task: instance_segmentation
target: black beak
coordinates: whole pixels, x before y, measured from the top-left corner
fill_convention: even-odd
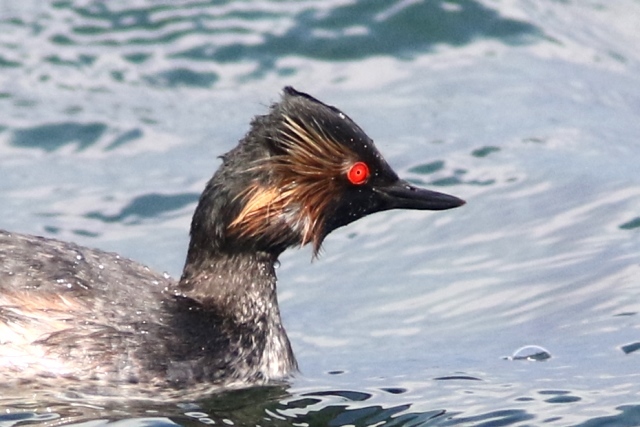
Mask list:
[[[413,186],[403,180],[399,180],[390,185],[382,187],[377,187],[376,191],[380,193],[388,204],[385,209],[405,209],[428,210],[444,210],[458,207],[466,203],[465,201],[454,196]]]

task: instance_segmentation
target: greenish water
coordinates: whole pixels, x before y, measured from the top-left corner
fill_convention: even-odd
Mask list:
[[[386,425],[640,425],[640,173],[640,53],[640,4],[636,1],[601,2],[589,1],[232,1],[198,2],[140,1],[0,1],[0,228],[58,238],[118,252],[178,277],[185,256],[189,220],[197,197],[219,162],[217,158],[243,136],[253,115],[263,113],[284,85],[292,85],[344,110],[366,130],[395,169],[412,182],[456,194],[469,202],[464,208],[443,212],[384,212],[331,234],[319,260],[312,262],[310,250],[286,252],[278,275],[281,308],[302,372],[287,385],[222,393],[191,402],[104,402],[24,391],[0,400],[0,426],[71,423],[146,425]],[[552,357],[539,362],[511,358],[523,345],[543,347]]]

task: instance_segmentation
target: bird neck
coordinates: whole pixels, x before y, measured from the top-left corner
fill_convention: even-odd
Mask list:
[[[282,324],[277,300],[275,266],[277,258],[271,254],[259,252],[237,253],[232,254],[219,252],[205,257],[200,253],[195,257],[188,257],[177,291],[175,319],[181,322],[182,339],[190,343],[196,350],[204,372],[211,372],[211,379],[216,380],[221,373],[216,370],[211,371],[211,367],[215,366],[221,355],[231,360],[228,370],[230,376],[243,374],[243,381],[258,382],[285,377],[297,369],[297,364],[284,328]]]
[[[238,253],[231,254],[216,252],[204,256],[200,252],[199,257],[188,256],[178,287],[180,294],[196,301],[206,308],[214,309],[219,313],[235,320],[240,323],[255,322],[258,318],[278,322],[280,318],[277,300],[275,265],[277,258],[271,254],[258,252]]]

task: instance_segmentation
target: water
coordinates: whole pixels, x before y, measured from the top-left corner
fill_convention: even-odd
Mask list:
[[[238,2],[86,1],[16,2],[0,1],[0,228],[59,238],[118,252],[176,276],[181,272],[191,211],[204,184],[218,165],[217,156],[234,146],[255,114],[263,113],[283,85],[293,85],[343,109],[369,133],[392,165],[408,180],[468,199],[466,207],[446,212],[385,212],[360,221],[329,236],[319,260],[312,263],[309,249],[285,253],[278,271],[281,310],[303,373],[285,385],[208,395],[195,402],[108,402],[29,391],[1,398],[0,425],[80,423],[84,425],[267,425],[640,425],[640,302],[640,179],[638,174],[640,122],[639,2],[555,1],[256,1]],[[544,349],[552,357],[532,362],[532,346]]]

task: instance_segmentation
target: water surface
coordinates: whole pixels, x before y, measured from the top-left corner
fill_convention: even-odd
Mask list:
[[[0,228],[48,236],[117,252],[178,277],[188,240],[188,223],[199,193],[219,163],[217,156],[232,148],[245,133],[252,115],[263,113],[284,85],[292,85],[344,110],[366,130],[395,169],[413,182],[467,198],[464,208],[443,212],[383,212],[331,234],[319,260],[312,262],[309,249],[285,253],[279,273],[280,305],[302,372],[286,385],[228,392],[181,402],[107,402],[49,393],[3,396],[0,425],[118,422],[129,426],[218,424],[255,425],[640,425],[640,302],[640,190],[638,141],[640,106],[639,3],[629,0],[615,2],[525,1],[248,1],[244,2],[92,1],[0,2]],[[543,347],[551,357],[541,362],[514,357],[523,346]]]

